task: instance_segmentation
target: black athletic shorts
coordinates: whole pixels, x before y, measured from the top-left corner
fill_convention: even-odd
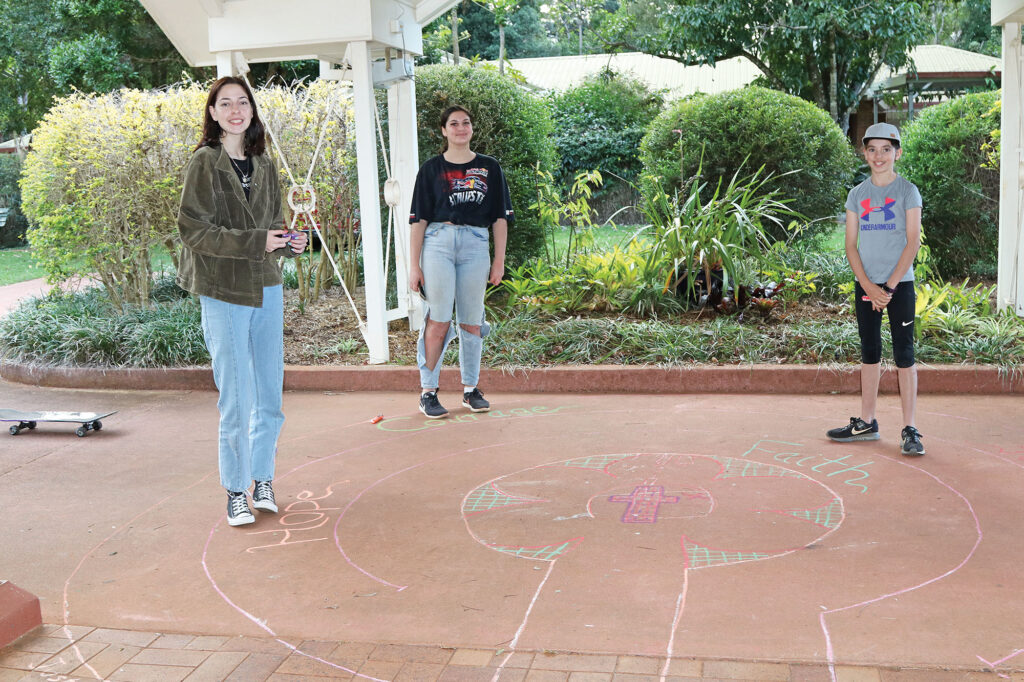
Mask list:
[[[888,313],[895,365],[899,368],[907,368],[914,365],[914,324],[916,308],[916,294],[913,280],[898,283],[888,304],[885,309]],[[855,287],[855,307],[861,346],[861,358],[863,364],[878,364],[881,359],[882,344],[881,337],[882,312],[873,310],[870,301],[863,300],[866,294],[858,282]]]

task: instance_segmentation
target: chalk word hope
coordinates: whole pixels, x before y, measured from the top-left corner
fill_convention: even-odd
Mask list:
[[[297,500],[288,504],[277,518],[278,527],[247,533],[251,535],[269,535],[273,538],[277,538],[276,542],[248,547],[245,552],[252,553],[258,550],[326,540],[329,536],[317,537],[309,537],[310,534],[319,535],[327,531],[318,530],[326,525],[330,519],[329,511],[339,511],[341,507],[325,507],[320,504],[333,494],[332,486],[336,484],[331,484],[323,495],[315,497],[313,491],[302,491],[297,496]]]

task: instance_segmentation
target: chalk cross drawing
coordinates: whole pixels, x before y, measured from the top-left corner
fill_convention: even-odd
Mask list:
[[[620,520],[624,523],[653,523],[657,522],[658,509],[662,503],[678,503],[680,498],[676,496],[666,496],[663,486],[645,485],[637,485],[631,495],[615,495],[609,497],[609,501],[615,503],[629,503]]]

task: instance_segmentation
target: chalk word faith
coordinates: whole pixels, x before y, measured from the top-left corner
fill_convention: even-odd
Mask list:
[[[492,419],[505,419],[517,417],[528,417],[548,415],[556,413],[562,410],[570,409],[576,406],[564,406],[553,408],[542,406],[514,408],[506,410],[496,410],[484,413],[470,413],[450,416],[446,419],[426,419],[421,422],[412,417],[398,417],[385,420],[377,424],[377,428],[385,431],[402,432],[412,432],[443,427],[448,425],[472,422],[482,422]]]
[[[321,506],[322,501],[333,495],[332,483],[323,495],[315,497],[313,491],[302,491],[297,496],[297,500],[288,504],[277,518],[278,527],[247,533],[251,535],[269,535],[279,539],[275,542],[246,548],[246,552],[253,553],[258,550],[326,540],[329,536],[317,537],[309,537],[309,534],[318,535],[325,532],[318,530],[326,525],[330,519],[329,511],[339,511],[341,507],[329,507]]]
[[[873,461],[859,462],[850,455],[839,457],[830,457],[820,454],[807,454],[793,451],[793,447],[802,447],[801,444],[769,440],[763,440],[758,442],[742,456],[746,457],[756,451],[771,454],[774,460],[792,466],[806,468],[813,472],[823,474],[827,477],[846,476],[841,482],[857,489],[862,493],[866,493],[868,489],[867,483],[861,483],[869,478],[869,472],[864,470]]]

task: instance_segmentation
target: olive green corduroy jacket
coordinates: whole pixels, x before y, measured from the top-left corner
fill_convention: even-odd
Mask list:
[[[276,167],[268,154],[253,157],[253,177],[248,201],[223,145],[215,147],[203,147],[195,151],[187,166],[178,218],[178,228],[183,247],[179,265],[178,283],[186,291],[235,304],[261,308],[263,287],[282,284],[280,257],[293,255],[289,247],[268,254],[265,249],[268,229],[284,229],[281,194]]]

